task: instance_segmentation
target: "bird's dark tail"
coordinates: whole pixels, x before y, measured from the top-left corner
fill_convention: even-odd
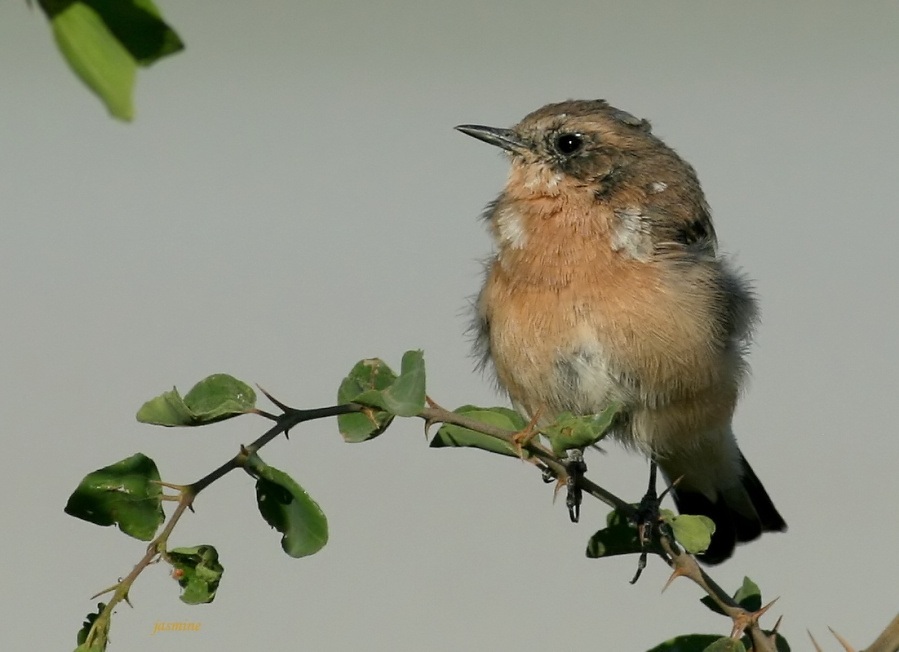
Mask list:
[[[738,484],[718,492],[713,500],[704,493],[690,489],[675,487],[672,492],[675,503],[680,513],[686,514],[705,515],[714,521],[716,528],[709,547],[704,553],[697,555],[699,560],[710,565],[721,563],[732,555],[736,544],[754,540],[764,532],[778,532],[787,530],[787,525],[778,512],[763,486],[744,457],[740,455],[740,480]]]

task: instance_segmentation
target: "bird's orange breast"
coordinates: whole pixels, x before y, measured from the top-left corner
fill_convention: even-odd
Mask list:
[[[714,344],[723,340],[715,320],[709,318],[720,298],[714,290],[713,268],[698,264],[674,270],[666,260],[639,261],[612,247],[613,211],[580,192],[511,202],[496,214],[513,225],[520,235],[515,243],[497,238],[498,249],[479,299],[479,310],[489,324],[490,353],[499,380],[516,403],[532,414],[539,410],[551,415],[560,411],[597,412],[612,400],[643,407],[656,407],[699,394],[732,375],[731,363]],[[495,232],[503,225],[494,224]]]

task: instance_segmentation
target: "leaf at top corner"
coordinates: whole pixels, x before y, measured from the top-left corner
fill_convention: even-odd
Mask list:
[[[65,508],[67,514],[101,526],[117,525],[122,532],[137,539],[148,541],[152,539],[159,526],[165,519],[161,504],[161,487],[158,483],[160,477],[156,466],[152,459],[140,453],[88,474],[69,498]]]
[[[184,45],[177,33],[164,20],[158,7],[150,0],[81,0],[97,12],[111,32],[139,65],[148,66],[162,58],[184,49]]]
[[[146,402],[136,414],[139,422],[170,427],[206,425],[244,414],[256,407],[256,392],[247,384],[227,374],[213,374],[200,381],[182,398],[176,388]]]
[[[325,546],[328,540],[328,526],[326,516],[318,505],[297,482],[287,474],[262,462],[258,455],[253,455],[248,464],[248,468],[257,478],[256,489],[257,503],[260,513],[268,524],[282,533],[281,547],[289,556],[297,558],[312,555]]]
[[[458,425],[443,423],[431,440],[430,446],[434,448],[449,447],[470,447],[477,448],[491,452],[514,457],[519,456],[513,446],[502,440]],[[514,432],[519,432],[527,426],[526,420],[516,411],[503,407],[484,408],[470,405],[466,405],[455,409],[454,413],[459,414],[491,426]]]
[[[113,34],[96,10],[84,2],[77,1],[71,2],[41,2],[49,17],[55,41],[67,62],[75,73],[102,101],[111,115],[122,120],[131,121],[134,113],[132,97],[136,70],[136,62],[129,52]]]

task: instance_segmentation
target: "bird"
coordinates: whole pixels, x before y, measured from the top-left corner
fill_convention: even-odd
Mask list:
[[[483,213],[494,244],[474,306],[473,335],[475,354],[521,414],[544,425],[562,414],[595,415],[615,403],[622,407],[610,435],[628,448],[644,453],[662,471],[680,513],[708,516],[716,525],[709,547],[697,557],[709,566],[730,558],[737,544],[752,541],[765,532],[786,531],[787,525],[739,448],[732,427],[734,411],[748,372],[746,356],[759,311],[752,284],[727,256],[720,254],[710,210],[693,167],[652,132],[651,124],[602,100],[570,100],[539,107],[510,129],[464,123],[456,130],[504,150],[511,164],[505,187]]]

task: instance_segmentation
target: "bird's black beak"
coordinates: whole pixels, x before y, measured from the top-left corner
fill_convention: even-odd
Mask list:
[[[454,128],[463,133],[513,153],[523,153],[529,150],[528,145],[520,139],[516,133],[512,130],[478,125],[459,125]]]

